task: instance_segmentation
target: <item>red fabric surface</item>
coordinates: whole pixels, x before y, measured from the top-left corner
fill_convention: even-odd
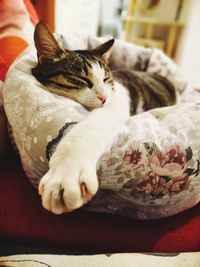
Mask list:
[[[5,78],[6,72],[7,74],[8,67],[5,62],[5,61],[1,55],[0,56],[0,80],[2,80],[2,82]]]
[[[75,251],[79,253],[121,252],[170,252],[193,251],[200,251],[200,205],[197,206],[181,214],[165,219],[154,221],[136,221],[112,215],[106,214],[91,213],[84,211],[78,211],[70,214],[56,215],[49,213],[42,208],[40,199],[37,193],[28,180],[22,170],[20,164],[16,159],[10,159],[0,165],[0,242],[2,242],[27,246],[63,249],[67,251]]]

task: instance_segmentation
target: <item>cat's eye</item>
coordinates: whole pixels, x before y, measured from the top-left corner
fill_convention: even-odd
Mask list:
[[[89,88],[92,88],[93,86],[93,84],[89,79],[85,78],[84,78]]]
[[[106,79],[105,77],[103,81],[105,82],[109,80],[109,77],[106,77]]]
[[[86,82],[88,87],[91,89],[93,87],[93,83],[87,78],[86,77],[78,76],[78,78]]]

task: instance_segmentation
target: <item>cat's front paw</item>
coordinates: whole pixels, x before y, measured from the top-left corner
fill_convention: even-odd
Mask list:
[[[68,160],[64,160],[58,164],[52,164],[49,170],[43,177],[40,182],[39,187],[39,194],[41,195],[43,207],[53,212],[53,213],[60,214],[65,212],[69,212],[79,208],[90,200],[94,196],[97,191],[98,187],[98,182],[95,165],[92,168],[90,163],[86,161],[79,161],[70,159]]]

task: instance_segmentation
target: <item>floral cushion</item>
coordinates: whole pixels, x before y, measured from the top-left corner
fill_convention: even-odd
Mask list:
[[[104,154],[99,161],[97,169],[100,185],[97,195],[83,208],[93,211],[107,212],[118,214],[136,219],[154,219],[169,216],[190,208],[200,201],[200,177],[199,173],[200,159],[200,116],[200,96],[198,92],[189,89],[174,63],[159,50],[153,50],[117,41],[114,46],[110,61],[110,65],[112,69],[120,67],[145,71],[156,72],[164,76],[174,84],[180,97],[180,103],[174,106],[156,109],[134,116],[116,129],[115,138],[111,150]],[[31,68],[35,66],[37,61],[35,48],[30,47],[23,54],[12,66],[9,71],[4,86],[4,105],[7,116],[12,129],[14,140],[19,151],[24,170],[34,186],[38,186],[39,181],[48,169],[48,161],[61,138],[68,133],[72,127],[86,116],[88,112],[83,106],[69,99],[51,93],[31,75]],[[103,39],[74,36],[68,36],[63,44],[72,49],[93,47]]]
[[[131,118],[126,124],[126,130],[118,136],[110,152],[102,156],[98,172],[101,182],[102,189],[88,206],[91,209],[95,210],[108,211],[123,215],[141,219],[152,219],[169,216],[182,211],[198,203],[200,199],[200,160],[199,155],[200,147],[198,143],[200,129],[198,119],[198,114],[200,106],[200,102],[192,104],[183,104],[168,108],[153,110]]]

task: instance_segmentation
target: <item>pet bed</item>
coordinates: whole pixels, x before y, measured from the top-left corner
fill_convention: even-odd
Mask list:
[[[97,195],[83,208],[88,210],[113,213],[136,219],[155,219],[170,216],[196,205],[200,199],[200,163],[199,159],[200,151],[200,120],[199,116],[200,110],[200,96],[198,92],[189,88],[179,72],[175,64],[159,50],[141,47],[116,40],[110,60],[110,69],[125,68],[153,72],[163,75],[173,83],[179,96],[179,103],[174,106],[156,109],[133,116],[117,128],[111,149],[102,156],[98,164],[97,171],[100,185]],[[32,183],[37,188],[40,179],[48,171],[48,159],[56,146],[59,136],[66,135],[73,125],[87,116],[88,112],[83,106],[69,99],[51,93],[31,75],[31,70],[37,63],[36,50],[30,46],[16,61],[9,70],[4,86],[4,105],[15,143],[19,152],[24,170]],[[93,47],[106,40],[100,38],[73,36],[66,36],[64,40],[61,36],[57,36],[59,42],[70,49],[83,49]]]

